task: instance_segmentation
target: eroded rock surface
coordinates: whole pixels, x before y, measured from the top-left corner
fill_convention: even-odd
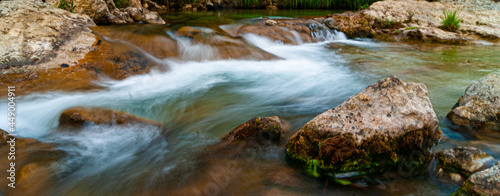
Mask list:
[[[494,159],[493,157],[481,150],[473,147],[465,147],[459,146],[453,148],[442,151],[437,154],[438,163],[438,167],[442,168],[444,171],[449,172],[458,173],[462,175],[467,178],[472,174],[481,170],[486,169],[486,162]]]
[[[456,192],[451,195],[467,196],[474,195],[492,195],[490,196],[496,195],[500,195],[500,161],[496,165],[483,171],[475,173],[468,178]]]
[[[455,105],[450,113],[448,113],[447,118],[455,127],[458,131],[464,131],[473,134],[482,133],[498,137],[500,134],[500,77],[494,74],[488,74],[472,84],[466,89],[464,94]]]
[[[319,115],[302,127],[289,141],[287,145],[287,152],[288,156],[305,164],[317,166],[322,169],[336,173],[350,172],[367,173],[374,173],[384,171],[402,162],[417,168],[430,160],[429,149],[435,144],[441,136],[441,132],[438,126],[438,120],[428,96],[426,85],[419,83],[406,83],[394,76],[390,76],[371,85],[361,92],[351,97],[342,104]],[[410,156],[412,153],[419,156]]]
[[[31,65],[36,65],[41,68],[51,68],[60,66],[61,64],[74,65],[89,52],[96,39],[89,28],[95,26],[94,22],[87,16],[79,14],[73,14],[38,1],[10,0],[12,1],[0,1],[0,62],[1,68],[15,67]]]

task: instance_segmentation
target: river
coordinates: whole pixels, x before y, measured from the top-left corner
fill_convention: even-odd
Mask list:
[[[35,93],[17,97],[17,129],[20,135],[54,143],[69,154],[69,158],[60,161],[61,180],[50,190],[50,194],[75,195],[121,195],[144,194],[160,195],[170,193],[174,195],[218,194],[227,195],[274,195],[278,194],[317,195],[329,194],[356,195],[448,195],[458,188],[460,184],[433,174],[432,168],[420,175],[411,177],[394,174],[382,177],[361,177],[355,186],[345,186],[307,176],[288,164],[284,158],[286,141],[307,122],[317,115],[340,104],[372,83],[389,75],[395,75],[407,82],[420,82],[427,85],[432,103],[445,136],[435,150],[440,150],[459,145],[475,146],[499,159],[500,147],[497,141],[468,138],[449,129],[444,118],[469,85],[488,73],[500,74],[500,47],[496,45],[479,45],[459,46],[423,43],[382,42],[368,39],[347,40],[341,33],[331,32],[321,42],[289,45],[274,42],[249,33],[241,38],[244,42],[281,58],[272,60],[233,59],[219,60],[211,45],[176,43],[186,48],[181,58],[157,58],[138,47],[146,57],[162,65],[162,69],[156,69],[149,73],[130,77],[119,81],[103,78],[97,82],[103,89],[72,92]],[[171,37],[174,31],[183,26],[194,26],[210,28],[219,31],[217,27],[248,22],[261,16],[286,17],[301,15],[323,15],[325,11],[248,11],[188,13],[164,16],[168,24],[160,27],[142,24],[100,27],[118,35],[107,40],[130,44],[134,34],[162,33],[166,37]],[[254,117],[276,115],[290,123],[290,128],[280,145],[258,149],[237,149],[231,152],[206,151],[222,136],[240,124]],[[79,132],[56,132],[59,114],[65,109],[73,106],[104,107],[119,110],[161,122],[166,126],[166,130],[141,126],[114,127],[108,126],[90,126]],[[7,114],[0,114],[0,128],[7,129]],[[1,99],[0,110],[7,111],[7,99]],[[231,156],[222,153],[234,153],[239,155]],[[117,36],[126,31],[128,36]]]

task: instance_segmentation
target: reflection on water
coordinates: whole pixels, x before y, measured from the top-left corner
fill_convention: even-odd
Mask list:
[[[167,192],[178,195],[214,194],[237,195],[245,194],[268,195],[286,194],[307,195],[313,194],[398,195],[446,195],[456,189],[460,184],[434,176],[431,169],[415,177],[402,176],[397,173],[389,173],[377,176],[362,176],[354,180],[354,186],[342,186],[324,179],[314,179],[299,172],[284,160],[284,149],[286,141],[306,122],[325,110],[335,107],[370,84],[388,75],[396,75],[405,81],[425,83],[429,89],[431,101],[438,116],[445,136],[438,150],[458,145],[477,146],[496,157],[500,157],[500,144],[493,142],[469,139],[448,129],[443,122],[444,117],[470,84],[488,73],[500,74],[500,46],[450,46],[434,44],[413,44],[377,42],[370,40],[347,40],[339,35],[332,34],[326,42],[296,45],[282,45],[254,35],[244,35],[242,41],[279,57],[273,60],[188,60],[167,55],[149,57],[171,69],[167,71],[156,70],[148,74],[131,77],[121,81],[103,80],[98,82],[105,90],[67,93],[56,92],[18,97],[18,128],[20,135],[57,143],[60,148],[72,155],[61,162],[60,181],[52,189],[52,193],[72,195],[141,194],[161,195]],[[59,114],[65,109],[73,106],[104,107],[120,110],[162,122],[168,128],[164,131],[150,127],[123,127],[91,126],[77,133],[64,133],[54,132]],[[290,129],[279,146],[260,148],[227,147],[220,143],[218,138],[252,117],[276,115],[290,123]],[[206,16],[193,13],[192,17],[184,18],[173,16],[166,16],[171,23],[165,27],[156,27],[136,25],[111,27],[107,30],[118,35],[123,29],[127,29],[160,48],[164,44],[176,43],[168,33],[170,27],[206,23]],[[140,38],[124,34],[120,39],[131,44],[140,43]],[[248,13],[230,15],[233,19],[255,17]],[[234,22],[224,20],[213,23],[217,25]],[[0,109],[6,111],[6,105],[2,99]],[[155,48],[142,48],[147,53]],[[0,119],[7,119],[5,114],[0,114]],[[7,124],[2,122],[0,129]]]

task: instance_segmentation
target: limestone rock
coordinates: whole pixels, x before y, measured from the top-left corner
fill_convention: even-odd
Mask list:
[[[479,195],[500,195],[500,161],[496,165],[483,171],[475,173],[468,178],[456,192],[451,195],[458,195],[462,196]]]
[[[62,64],[74,65],[89,52],[96,39],[89,28],[95,26],[94,22],[87,16],[78,14],[73,14],[61,9],[56,8],[40,1],[33,1],[14,0],[10,1],[0,1],[0,68],[17,67],[31,65],[36,65],[41,68],[49,68],[58,67]]]
[[[277,25],[277,22],[274,20],[266,20],[265,23],[265,25],[272,26]]]
[[[437,154],[438,163],[438,167],[443,168],[445,171],[450,172],[459,173],[463,175],[467,178],[472,174],[481,170],[486,169],[486,162],[494,159],[490,155],[479,149],[472,147],[465,147],[460,146],[442,151]]]
[[[60,114],[59,123],[59,127],[73,127],[78,128],[90,123],[99,124],[115,125],[134,124],[143,124],[156,126],[161,127],[161,123],[150,120],[143,118],[130,114],[105,108],[90,108],[77,107],[73,108],[67,109]]]
[[[488,74],[472,84],[466,89],[464,94],[455,105],[450,113],[448,113],[447,118],[455,127],[457,130],[464,131],[474,134],[479,133],[484,133],[491,134],[496,136],[500,135],[500,77],[494,74]]]
[[[223,139],[231,142],[236,141],[253,141],[261,143],[270,142],[274,143],[278,143],[282,136],[283,131],[281,121],[278,116],[273,116],[271,117],[260,117],[254,118],[242,124],[223,137]]]
[[[431,160],[429,149],[441,138],[441,132],[438,125],[438,120],[428,96],[428,92],[425,85],[420,83],[406,83],[394,76],[390,76],[369,86],[361,92],[351,97],[340,105],[317,116],[301,128],[289,141],[287,145],[287,152],[288,156],[305,164],[312,164],[324,170],[336,173],[355,172],[360,174],[380,172],[390,169],[400,163],[405,163],[417,168]]]

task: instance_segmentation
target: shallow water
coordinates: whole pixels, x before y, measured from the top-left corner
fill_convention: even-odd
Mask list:
[[[51,194],[76,195],[101,195],[160,194],[169,192],[175,195],[216,194],[230,195],[323,194],[384,195],[448,195],[460,185],[447,179],[436,177],[431,170],[414,177],[405,176],[400,173],[358,178],[356,186],[342,186],[324,179],[316,179],[307,176],[287,164],[284,158],[284,147],[287,140],[305,123],[322,112],[336,106],[374,82],[388,75],[395,75],[407,82],[420,82],[426,84],[441,127],[446,136],[436,150],[459,145],[477,146],[496,157],[500,157],[500,146],[498,142],[473,139],[465,137],[448,129],[443,119],[468,85],[488,73],[500,74],[500,47],[491,45],[465,46],[451,46],[435,44],[392,43],[369,40],[346,40],[340,36],[330,38],[325,42],[296,45],[282,45],[254,35],[245,35],[241,40],[282,58],[275,60],[208,60],[202,57],[195,60],[171,58],[156,58],[144,51],[146,58],[151,58],[166,68],[118,81],[104,79],[97,82],[105,89],[79,92],[55,92],[22,96],[17,97],[17,130],[24,137],[33,137],[44,141],[53,142],[70,154],[69,158],[59,162],[61,181],[51,189]],[[105,107],[119,110],[162,122],[167,128],[165,132],[152,127],[123,127],[91,126],[80,132],[55,132],[59,115],[65,109],[74,106]],[[290,129],[279,146],[256,149],[215,149],[211,147],[218,142],[220,137],[242,123],[254,117],[276,115],[290,123]],[[241,23],[263,15],[288,17],[298,13],[246,13],[195,13],[188,17],[166,16],[170,22],[167,26],[131,25],[105,27],[112,33],[118,33],[128,30],[138,34],[172,37],[172,29],[177,29],[181,26],[192,25],[213,28],[227,24]],[[0,113],[1,128],[6,129],[6,113]],[[6,111],[6,100],[1,99],[0,110]],[[208,46],[196,52],[203,52],[210,52],[212,47]],[[214,21],[213,18],[220,18],[207,26],[205,21]],[[193,50],[187,50],[188,55],[192,55]],[[126,38],[121,38],[123,42],[129,42]]]

